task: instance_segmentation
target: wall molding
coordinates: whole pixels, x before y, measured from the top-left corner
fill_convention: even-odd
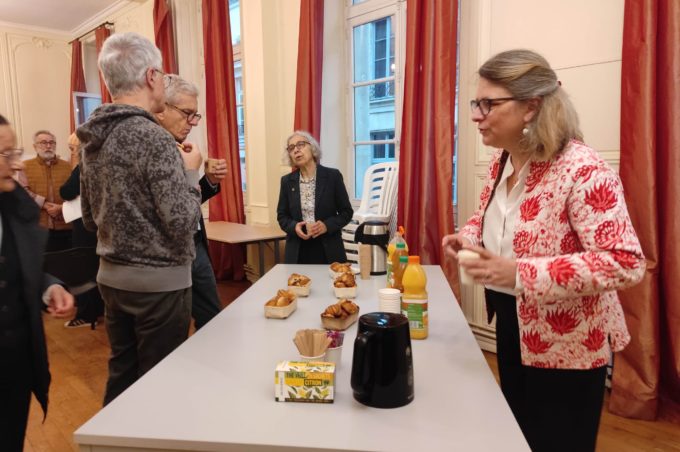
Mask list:
[[[118,0],[117,2],[108,7],[91,17],[69,32],[70,39],[80,36],[97,27],[108,20],[111,20],[111,17],[123,13],[126,8],[131,10],[137,7],[144,2],[137,0]]]
[[[44,27],[34,26],[4,21],[0,21],[0,27],[11,29],[7,32],[29,32],[42,35],[48,35],[54,39],[62,39],[66,41],[70,40],[72,35],[68,32],[61,30]]]

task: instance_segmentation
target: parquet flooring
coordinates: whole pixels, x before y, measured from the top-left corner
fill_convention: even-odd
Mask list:
[[[100,324],[94,332],[88,328],[68,329],[63,328],[63,321],[46,318],[45,323],[52,377],[49,412],[46,421],[42,424],[42,413],[37,403],[33,399],[25,444],[26,452],[64,452],[77,451],[73,438],[73,432],[90,418],[100,409],[106,380],[109,347],[104,326]],[[666,421],[647,422],[627,419],[612,415],[604,408],[599,432],[597,452],[680,452],[680,426]],[[220,295],[225,307],[247,288],[247,283],[224,282],[219,284]],[[494,354],[484,353],[493,374],[498,376]]]

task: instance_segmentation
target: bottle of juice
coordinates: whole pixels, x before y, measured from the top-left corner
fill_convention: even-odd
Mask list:
[[[411,339],[427,339],[429,322],[428,315],[428,295],[426,290],[427,278],[424,270],[420,264],[419,256],[409,256],[408,263],[402,279],[404,289],[402,297],[402,314],[408,317]]]
[[[386,262],[387,276],[387,287],[391,287],[390,282],[392,278],[393,260],[393,255],[396,250],[397,243],[404,243],[407,254],[408,252],[408,246],[405,241],[403,237],[405,232],[403,226],[399,226],[392,239],[389,243],[387,249],[387,258]]]
[[[398,289],[403,293],[404,291],[403,280],[403,276],[406,269],[408,265],[409,257],[403,255],[399,257],[399,264],[393,270],[394,280],[394,284],[393,288]]]
[[[395,283],[395,277],[394,273],[399,265],[399,258],[402,256],[408,256],[408,253],[405,248],[405,243],[400,242],[396,244],[396,248],[392,255],[392,259],[388,261],[389,268],[388,271],[389,278],[387,282],[387,287],[392,288],[396,288]]]

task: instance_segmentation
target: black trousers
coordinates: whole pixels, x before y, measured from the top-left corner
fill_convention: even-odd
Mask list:
[[[192,264],[192,316],[194,320],[196,330],[200,329],[221,311],[221,305],[217,289],[216,281],[208,252],[201,237],[199,231],[195,240],[196,252],[196,256]]]
[[[60,251],[68,249],[72,247],[72,232],[70,229],[66,230],[56,230],[50,229],[48,233],[48,239],[45,250],[47,252],[51,252]]]
[[[9,348],[0,348],[0,399],[0,450],[9,452],[22,451],[30,406],[32,372],[30,343],[27,339],[20,346]]]
[[[519,327],[515,297],[486,289],[485,293],[486,299],[496,311],[497,360],[502,391],[533,452],[586,452],[595,450],[597,435],[605,388],[606,367],[586,370],[558,369],[547,369],[524,366],[521,362]]]
[[[105,317],[107,334],[110,342],[111,352],[108,367],[109,372],[104,401],[104,405],[108,404],[176,348],[188,337],[191,308],[191,288],[168,292],[146,293],[126,291],[99,284],[100,291],[105,303]]]

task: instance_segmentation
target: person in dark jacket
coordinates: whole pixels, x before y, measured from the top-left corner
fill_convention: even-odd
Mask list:
[[[64,317],[70,314],[73,307],[73,298],[56,280],[42,273],[42,256],[47,238],[47,231],[39,227],[40,209],[28,194],[12,177],[14,170],[21,168],[20,152],[15,149],[15,135],[6,119],[0,115],[0,379],[0,449],[10,452],[22,450],[28,417],[31,393],[35,395],[46,416],[50,378],[41,312],[47,299],[47,309],[54,317]]]
[[[201,115],[197,112],[198,106],[198,87],[174,74],[166,74],[164,78],[166,94],[165,110],[155,115],[160,124],[175,138],[179,149],[183,152],[191,150],[194,145],[185,141],[194,126],[198,125]],[[215,277],[208,251],[208,244],[204,221],[201,214],[198,230],[194,234],[194,241],[196,248],[196,256],[192,264],[192,316],[197,331],[220,312],[221,306]],[[227,174],[226,160],[220,158],[211,166],[206,159],[205,174],[199,181],[201,192],[201,203],[205,202],[220,192],[220,182]]]
[[[104,303],[97,286],[85,292],[76,295],[76,303],[77,309],[75,317],[64,324],[65,328],[77,328],[91,326],[93,330],[97,323],[97,319],[104,314]],[[64,201],[74,201],[80,196],[80,141],[74,132],[69,138],[68,143],[71,154],[71,163],[73,170],[69,178],[60,188],[60,195]],[[81,218],[72,220],[72,248],[83,247],[96,248],[97,242],[96,232],[85,229]]]
[[[341,236],[342,228],[352,219],[353,211],[342,175],[338,170],[320,165],[321,151],[318,142],[306,131],[297,131],[288,138],[283,158],[295,171],[282,177],[277,212],[277,220],[282,230],[287,232],[284,263],[315,264],[328,264],[334,262],[346,262],[347,258]]]

